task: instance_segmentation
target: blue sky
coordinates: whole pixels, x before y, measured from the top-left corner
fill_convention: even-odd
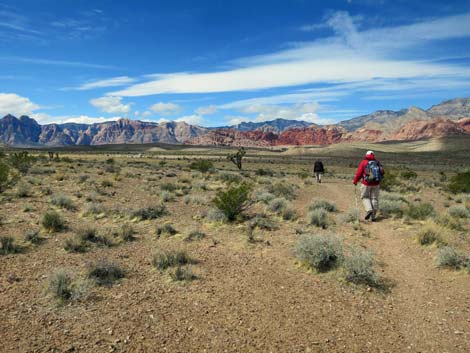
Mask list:
[[[206,1],[142,1],[3,0],[0,4],[0,114],[30,115],[42,123],[75,121],[88,123],[125,118],[154,121],[177,120],[208,126],[220,126],[246,121],[262,121],[276,118],[301,119],[320,124],[332,123],[381,109],[399,109],[413,105],[425,108],[447,99],[470,96],[470,0],[455,1],[355,0],[333,1],[293,0],[247,1]]]

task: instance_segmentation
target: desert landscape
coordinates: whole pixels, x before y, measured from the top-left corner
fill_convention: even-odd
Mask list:
[[[192,146],[174,148],[138,145],[131,152],[126,144],[96,150],[54,151],[4,149],[1,164],[10,170],[1,192],[0,331],[3,352],[405,352],[467,352],[470,348],[470,310],[469,251],[470,199],[468,195],[468,137],[390,144],[342,144],[325,147],[290,147],[282,151],[248,149],[240,172],[225,156],[237,150]],[[379,221],[365,222],[361,204],[351,180],[366,148],[372,146],[388,172],[381,191]],[[327,169],[322,184],[317,184],[312,176],[312,162],[321,157]]]

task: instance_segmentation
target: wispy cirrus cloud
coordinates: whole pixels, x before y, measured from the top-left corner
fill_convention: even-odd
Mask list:
[[[126,76],[118,76],[120,77],[115,77],[107,79],[93,81],[85,83],[76,87],[65,88],[62,90],[90,90],[99,88],[114,87],[123,86],[132,83],[137,79]]]
[[[81,62],[77,61],[61,60],[50,59],[38,58],[25,57],[11,56],[0,56],[0,61],[19,62],[41,65],[59,66],[89,68],[94,69],[115,70],[119,68],[111,65],[106,65],[91,63]]]
[[[411,49],[433,44],[437,41],[452,38],[470,37],[470,28],[467,24],[470,20],[470,13],[428,20],[400,26],[370,29],[359,31],[353,19],[347,12],[338,12],[327,18],[326,25],[333,30],[334,35],[311,42],[297,44],[297,47],[266,55],[239,59],[231,63],[239,67],[230,70],[201,73],[177,73],[154,77],[151,81],[137,84],[110,94],[116,96],[141,96],[172,93],[206,93],[259,90],[319,83],[365,82],[376,78],[391,79],[403,79],[444,77],[449,81],[458,78],[470,78],[470,68],[442,62],[438,63],[421,60],[413,54]]]

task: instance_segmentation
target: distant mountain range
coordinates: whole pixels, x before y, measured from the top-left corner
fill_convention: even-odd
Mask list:
[[[470,98],[458,98],[435,105],[427,110],[414,107],[397,111],[381,110],[367,115],[361,116],[332,125],[322,126],[303,121],[280,119],[263,122],[244,122],[233,126],[214,128],[207,128],[180,122],[172,122],[156,123],[125,119],[95,124],[79,124],[73,123],[40,125],[33,119],[27,116],[16,117],[8,114],[0,120],[0,144],[22,147],[119,144],[132,143],[153,143],[158,142],[176,144],[257,146],[298,145],[324,145],[341,142],[364,141],[373,142],[395,140],[414,140],[435,137],[470,134]]]

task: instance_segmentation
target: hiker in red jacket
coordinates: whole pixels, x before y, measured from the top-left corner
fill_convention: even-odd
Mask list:
[[[375,155],[373,151],[367,151],[365,158],[359,165],[352,184],[357,185],[358,181],[362,179],[362,183],[360,189],[360,193],[363,204],[367,213],[364,219],[375,221],[376,219],[376,214],[378,210],[378,203],[380,183],[384,174],[384,170],[380,162],[375,159]]]

